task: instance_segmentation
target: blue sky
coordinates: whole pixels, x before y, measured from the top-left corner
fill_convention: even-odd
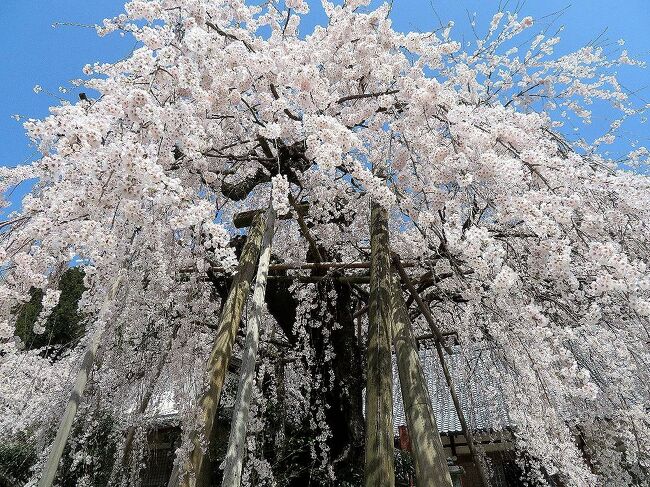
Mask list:
[[[51,27],[55,23],[93,24],[122,12],[122,0],[4,0],[0,8],[0,66],[0,91],[4,100],[0,107],[0,164],[12,166],[38,157],[25,135],[21,124],[10,117],[15,114],[35,118],[47,116],[49,106],[58,104],[58,99],[45,93],[35,94],[33,88],[37,84],[57,96],[75,100],[79,90],[72,90],[64,95],[58,91],[60,86],[71,88],[69,81],[83,76],[81,69],[84,64],[98,61],[111,62],[128,55],[135,45],[132,38],[115,35],[100,39],[93,29],[75,26]],[[531,15],[536,19],[535,34],[551,20],[541,18],[566,8],[554,25],[565,25],[560,51],[576,50],[606,30],[603,36],[613,44],[620,38],[627,40],[625,46],[633,57],[650,61],[650,6],[647,0],[571,0],[527,0],[521,9],[521,15]],[[467,14],[477,13],[477,27],[486,26],[500,4],[508,3],[510,10],[516,8],[518,1],[494,0],[394,0],[391,16],[398,30],[428,31],[453,19],[456,40],[473,39]],[[640,90],[637,96],[650,103],[650,68],[621,71],[622,84],[632,91]],[[614,149],[622,150],[632,141],[650,147],[649,125],[634,124],[623,134],[626,139],[618,143]],[[303,23],[303,30],[324,20],[319,0],[309,2],[313,5],[311,17]],[[603,112],[601,118],[611,118],[611,113]]]

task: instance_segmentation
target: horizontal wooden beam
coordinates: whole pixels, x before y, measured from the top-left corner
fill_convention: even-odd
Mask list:
[[[318,263],[290,263],[270,264],[269,271],[297,270],[309,270],[332,269],[366,269],[370,267],[370,262],[350,262],[346,263],[342,262],[322,262]],[[413,267],[417,264],[414,262],[404,262],[403,267]]]
[[[366,275],[354,276],[285,276],[269,275],[268,278],[271,281],[292,281],[306,283],[317,283],[330,280],[348,283],[364,284],[368,284],[370,280],[370,277]]]
[[[347,263],[339,262],[317,262],[313,263],[287,263],[273,264],[270,266],[270,270],[278,271],[289,270],[310,270],[333,269],[365,269],[370,267],[370,262],[351,262]]]
[[[425,334],[417,336],[414,338],[418,341],[437,339],[436,335],[432,333],[428,334]],[[457,338],[455,339],[458,339],[458,332],[456,331],[450,331],[446,332],[442,332],[441,334],[444,338],[452,336]]]
[[[366,269],[370,267],[370,262],[350,262],[346,263],[342,262],[309,262],[307,263],[284,263],[270,264],[269,269],[269,273],[273,272],[293,270],[316,270],[339,269]],[[210,269],[214,272],[226,272],[225,267],[213,267]],[[404,262],[403,267],[414,267],[418,264],[414,262]],[[193,269],[183,269],[182,272],[193,272]]]

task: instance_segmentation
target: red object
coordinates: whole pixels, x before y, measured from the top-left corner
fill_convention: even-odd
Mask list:
[[[406,426],[398,426],[399,438],[399,446],[401,450],[411,451],[411,444],[408,429]]]

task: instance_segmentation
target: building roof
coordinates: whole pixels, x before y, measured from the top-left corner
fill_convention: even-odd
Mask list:
[[[466,420],[472,431],[499,432],[509,425],[507,409],[495,372],[499,363],[490,349],[475,350],[470,353],[462,352],[460,347],[453,347],[454,354],[444,356],[452,377]],[[439,432],[443,434],[461,433],[462,429],[435,348],[422,348],[419,353]],[[178,421],[178,410],[170,390],[154,396],[148,409],[148,417],[158,424]],[[404,410],[396,361],[393,354],[393,422],[396,433],[399,426],[407,424]],[[233,366],[229,370],[226,380],[237,381],[239,360],[234,356]],[[222,407],[232,407],[229,400],[222,402]]]
[[[444,354],[445,361],[449,368],[462,410],[470,428],[474,431],[500,431],[509,425],[507,408],[497,379],[493,373],[497,366],[493,352],[489,349],[475,350],[470,355],[462,353],[457,347],[451,355]],[[437,353],[434,349],[426,348],[419,351],[422,365],[438,428],[441,433],[460,433],[462,430]],[[399,425],[406,425],[396,361],[393,359],[393,420],[395,431]]]

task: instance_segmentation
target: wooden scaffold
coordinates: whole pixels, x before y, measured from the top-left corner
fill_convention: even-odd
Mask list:
[[[356,311],[355,318],[368,314],[365,420],[366,424],[364,482],[365,487],[391,487],[395,484],[392,363],[395,356],[418,486],[453,487],[424,374],[408,310],[409,304],[414,301],[430,327],[444,375],[469,448],[484,486],[489,486],[488,479],[460,404],[444,354],[450,351],[438,326],[405,269],[416,264],[402,261],[391,253],[389,242],[388,211],[376,203],[372,203],[370,224],[371,262],[323,262],[313,238],[303,220],[307,206],[293,202],[295,216],[302,221],[301,230],[315,254],[317,262],[298,264],[271,264],[271,249],[276,217],[273,209],[244,212],[234,217],[238,227],[250,227],[230,289],[222,310],[207,367],[208,386],[199,401],[196,426],[191,435],[191,452],[186,461],[176,463],[167,487],[206,487],[213,484],[209,471],[208,449],[213,437],[214,424],[235,340],[254,277],[255,281],[250,316],[248,320],[238,387],[227,452],[224,464],[223,487],[238,487],[241,483],[247,427],[267,282],[275,277],[268,272],[286,270],[369,269],[369,276],[320,276],[310,279],[303,276],[281,276],[285,278],[314,282],[318,279],[340,279],[350,283],[369,283],[368,306]],[[92,339],[38,487],[51,487],[100,340],[102,327]],[[120,469],[129,461],[134,431],[130,428],[120,456]],[[106,297],[105,308],[110,306],[120,282],[120,277]],[[149,392],[140,404],[139,411],[144,412],[151,396]],[[400,283],[404,285],[411,297],[405,301]]]

